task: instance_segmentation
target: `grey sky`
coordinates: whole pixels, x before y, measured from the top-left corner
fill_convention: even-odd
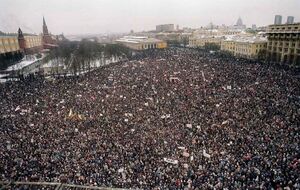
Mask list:
[[[295,21],[300,21],[300,0],[0,0],[0,30],[7,32],[16,32],[19,26],[26,32],[40,33],[42,30],[42,16],[44,15],[50,31],[56,34],[60,33],[71,34],[104,33],[111,32],[128,32],[132,29],[136,31],[149,30],[154,29],[156,24],[170,23],[179,24],[180,27],[196,27],[205,26],[210,22],[217,24],[233,25],[239,16],[241,16],[245,24],[249,26],[255,23],[259,26],[264,25],[272,24],[275,14],[282,14],[285,22],[287,15],[295,16]]]

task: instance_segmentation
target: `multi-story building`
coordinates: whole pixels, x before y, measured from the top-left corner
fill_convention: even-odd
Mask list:
[[[281,63],[294,64],[300,65],[300,23],[296,23],[294,24],[272,25],[269,26],[267,32],[268,39],[267,50],[267,60],[273,62]]]
[[[156,32],[171,32],[175,30],[174,24],[164,24],[162,25],[157,25],[156,28]]]
[[[139,50],[156,49],[162,49],[167,48],[167,43],[161,40],[155,39],[156,38],[151,38],[139,36],[126,36],[122,38],[121,37],[118,41],[117,39],[116,42],[122,44],[131,49],[135,50]]]
[[[250,59],[262,59],[264,58],[267,46],[267,39],[265,38],[259,38],[255,37],[249,38],[250,37],[246,38],[243,38],[229,39],[222,41],[221,48],[222,51],[224,51],[228,52],[237,57],[240,57]]]
[[[233,26],[233,28],[237,29],[242,30],[246,29],[246,25],[244,25],[242,19],[239,17],[237,21],[236,25]]]
[[[200,36],[198,37],[191,37],[189,40],[189,47],[203,47],[209,44],[213,44],[218,46],[221,47],[221,43],[224,39],[224,37],[220,36]]]
[[[241,57],[249,59],[263,59],[264,57],[267,46],[267,40],[265,39],[256,39],[252,40],[244,40],[236,41],[235,44],[235,50],[234,55],[237,57]]]

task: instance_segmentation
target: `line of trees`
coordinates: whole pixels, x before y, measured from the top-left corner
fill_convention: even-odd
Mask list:
[[[10,66],[21,60],[25,56],[19,51],[17,52],[9,52],[2,54],[0,54],[0,70],[4,70],[6,69]]]
[[[54,68],[58,69],[60,65],[66,66],[74,75],[78,74],[81,71],[90,71],[94,64],[97,60],[101,60],[103,58],[120,57],[127,58],[131,56],[131,51],[126,47],[122,45],[118,44],[100,44],[94,41],[83,40],[79,42],[77,41],[74,42],[70,41],[64,41],[60,43],[58,47],[50,51],[48,56],[45,58],[45,62],[51,61]]]

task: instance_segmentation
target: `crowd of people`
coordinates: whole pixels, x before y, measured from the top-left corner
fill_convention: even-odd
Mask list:
[[[300,189],[300,151],[299,147],[300,137],[299,131],[300,121],[300,78],[291,70],[230,58],[223,58],[219,55],[188,49],[172,48],[165,50],[156,50],[137,54],[132,60],[124,61],[106,66],[81,76],[64,78],[38,78],[34,80],[1,84],[0,89],[0,181],[10,180],[15,181],[40,181],[111,187],[154,189]]]

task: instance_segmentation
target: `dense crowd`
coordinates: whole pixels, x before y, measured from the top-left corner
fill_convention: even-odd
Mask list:
[[[65,78],[40,78],[28,81],[7,83],[0,86],[0,180],[33,181],[46,181],[112,187],[154,189],[300,189],[300,152],[299,148],[300,104],[300,79],[293,71],[231,58],[224,58],[220,56],[188,49],[168,49],[137,54],[134,59],[109,65],[82,76]]]

